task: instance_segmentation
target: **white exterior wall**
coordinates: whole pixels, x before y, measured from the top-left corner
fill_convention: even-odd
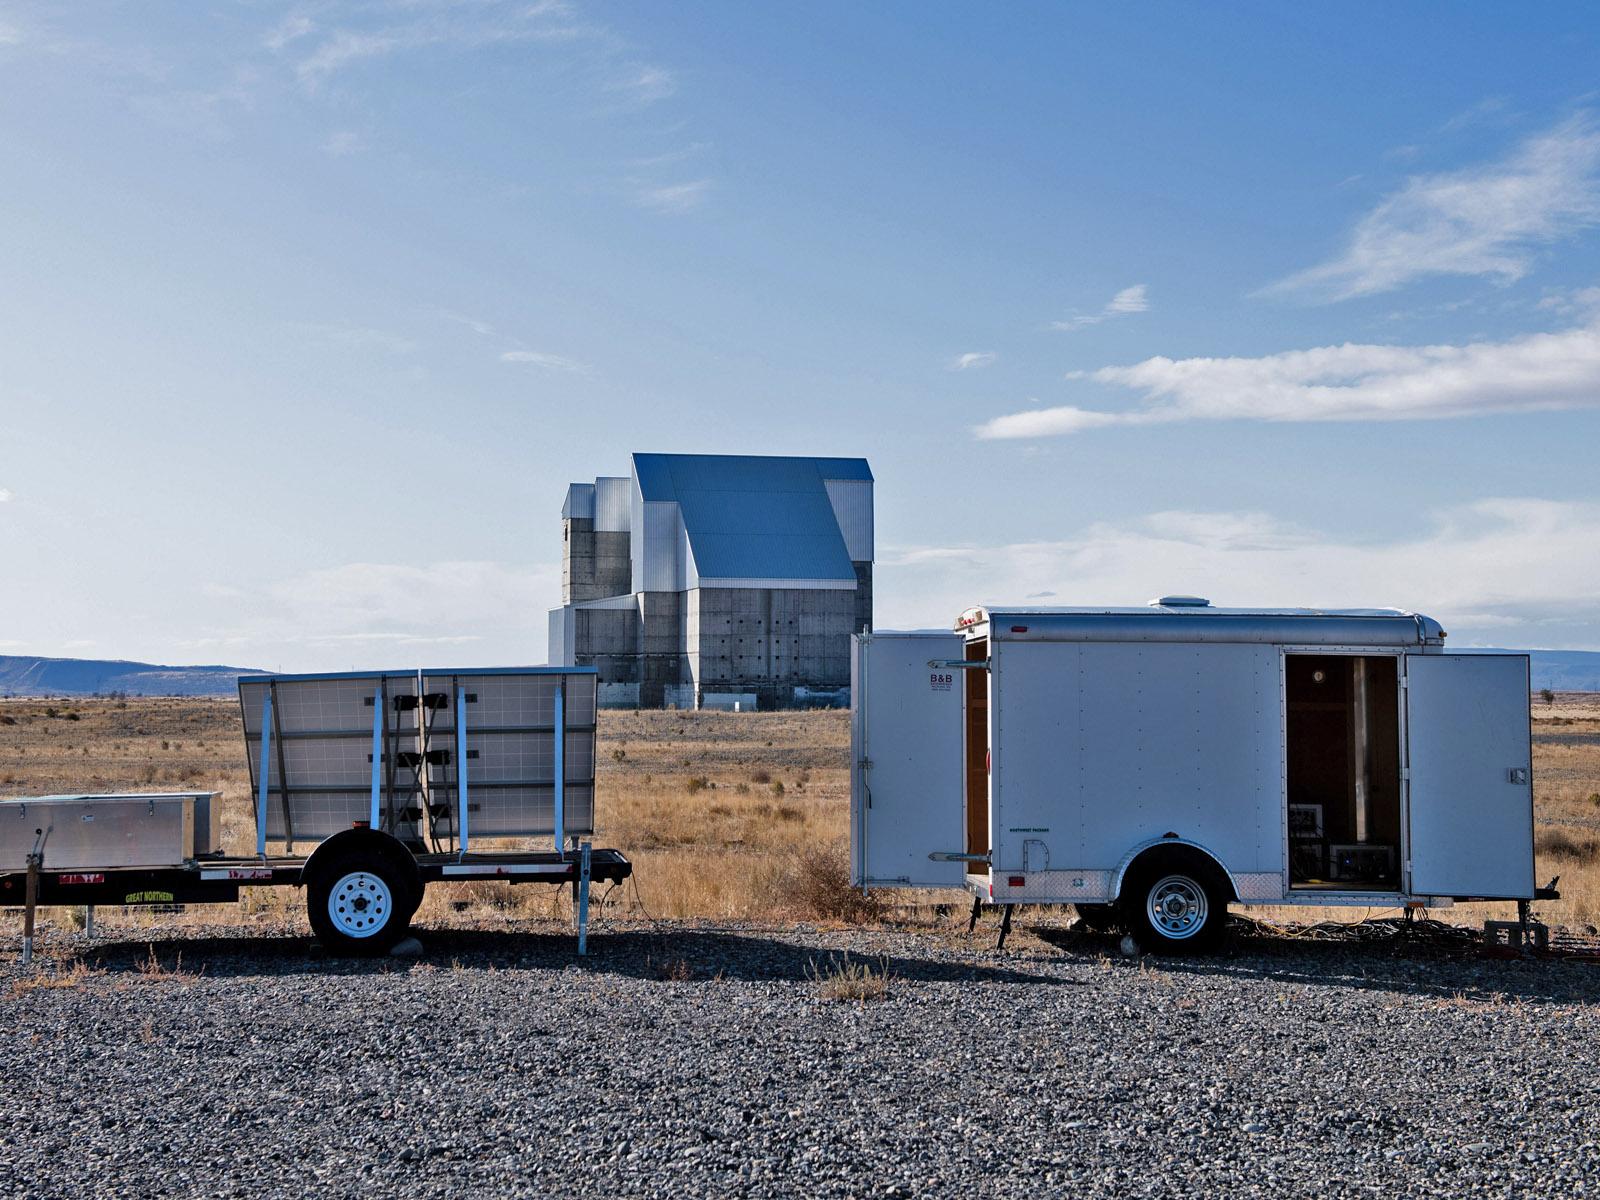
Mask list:
[[[1283,743],[1278,647],[1258,644],[1110,643],[999,643],[991,645],[991,829],[994,875],[1026,874],[1030,895],[1047,889],[1055,899],[1104,900],[1117,870],[1136,847],[1172,834],[1207,848],[1235,875],[1274,875],[1280,885],[1284,868]]]

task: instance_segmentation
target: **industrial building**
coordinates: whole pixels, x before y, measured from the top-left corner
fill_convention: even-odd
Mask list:
[[[559,666],[593,666],[598,670],[600,703],[609,706],[764,709],[848,702],[851,635],[872,628],[873,476],[864,458],[633,454],[631,475],[570,484],[563,510],[563,605],[549,613],[549,662]]]

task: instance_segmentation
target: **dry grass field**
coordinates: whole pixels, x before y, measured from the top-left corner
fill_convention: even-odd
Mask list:
[[[848,720],[842,712],[763,714],[603,712],[598,761],[600,826],[594,842],[623,850],[636,864],[636,879],[610,899],[605,911],[658,917],[853,920],[872,919],[871,905],[853,905],[843,879],[848,815]],[[234,701],[142,698],[138,699],[0,700],[0,796],[76,791],[185,789],[223,791],[226,848],[243,854],[253,847],[248,778]],[[1540,880],[1560,873],[1564,900],[1539,908],[1545,920],[1578,928],[1600,924],[1600,695],[1559,695],[1551,705],[1535,699],[1533,710]],[[559,889],[468,883],[431,892],[418,919],[490,923],[505,915],[567,915],[568,899]],[[295,889],[257,889],[241,904],[199,914],[208,921],[300,920],[302,899]],[[1276,911],[1286,919],[1359,918],[1364,911],[1301,910]],[[101,914],[102,922],[144,924],[179,918],[131,911]],[[1466,924],[1506,912],[1498,906],[1479,911],[1464,907],[1440,915]]]

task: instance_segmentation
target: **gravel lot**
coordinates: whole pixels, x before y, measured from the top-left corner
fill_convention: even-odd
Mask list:
[[[70,986],[40,987],[15,962],[16,938],[0,943],[6,1117],[0,1124],[0,1194],[8,1196],[758,1196],[1587,1195],[1600,1192],[1599,967],[1571,962],[1492,962],[1412,949],[1242,939],[1226,957],[1195,962],[1121,959],[1110,942],[1025,926],[1004,957],[992,952],[993,924],[968,940],[963,922],[946,930],[870,932],[693,926],[609,928],[580,965],[567,932],[533,923],[503,932],[423,931],[424,957],[359,964],[320,958],[302,936],[238,938],[236,929],[164,933],[154,947],[111,935],[87,946],[55,934],[44,950],[62,966],[72,954],[101,969]],[[814,977],[845,951],[889,968],[887,998],[867,1003],[827,1001]]]

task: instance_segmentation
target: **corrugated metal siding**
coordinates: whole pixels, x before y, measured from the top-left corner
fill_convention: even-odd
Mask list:
[[[680,549],[679,525],[681,518],[678,504],[668,501],[645,501],[642,506],[642,527],[632,532],[632,543],[643,550],[643,568],[635,561],[634,587],[641,591],[681,591],[685,589],[685,572]]]
[[[592,514],[595,519],[595,531],[614,532],[627,532],[631,529],[630,511],[631,480],[627,477],[599,477],[592,490]]]
[[[562,519],[591,518],[595,516],[595,496],[596,488],[594,484],[572,483],[569,487],[562,511]]]
[[[825,479],[825,487],[851,561],[872,561],[874,557],[874,529],[873,484],[871,480],[855,480]]]

